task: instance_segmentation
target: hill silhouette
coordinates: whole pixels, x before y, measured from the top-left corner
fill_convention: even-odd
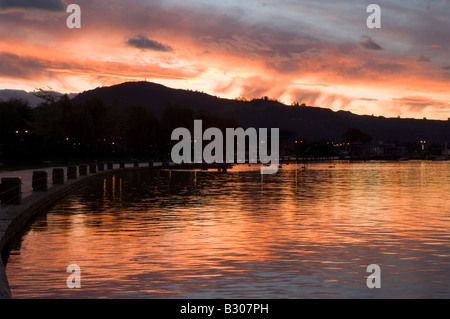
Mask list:
[[[160,118],[165,107],[169,103],[190,107],[196,111],[204,111],[222,117],[234,118],[242,127],[270,128],[276,127],[286,134],[318,141],[323,140],[341,141],[342,134],[349,128],[359,129],[372,137],[374,142],[382,141],[387,142],[401,142],[416,143],[421,140],[442,144],[450,141],[450,121],[407,119],[378,117],[363,115],[359,115],[346,111],[333,111],[326,108],[307,106],[289,106],[268,98],[255,99],[251,101],[233,100],[221,98],[201,92],[170,88],[159,84],[148,82],[128,82],[108,87],[103,87],[81,93],[71,100],[76,103],[83,103],[94,98],[101,98],[106,105],[122,108],[139,105],[143,106],[148,110]]]
[[[34,107],[38,105],[43,102],[43,99],[39,97],[33,92],[28,92],[21,90],[2,89],[0,92],[0,101],[7,101],[13,99],[17,99],[22,100],[28,102],[31,107]],[[63,94],[58,92],[46,90],[41,91],[46,94],[55,98],[60,98]],[[72,98],[78,94],[71,93],[67,95]]]

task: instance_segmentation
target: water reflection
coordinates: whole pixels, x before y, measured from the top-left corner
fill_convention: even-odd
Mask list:
[[[35,297],[45,298],[62,297],[181,298],[301,298],[390,297],[413,298],[418,297],[449,298],[450,291],[445,282],[450,264],[449,205],[448,201],[450,169],[449,163],[412,162],[404,163],[371,163],[310,164],[305,168],[301,165],[284,165],[278,174],[261,177],[258,166],[240,165],[227,173],[166,171],[119,174],[84,188],[64,200],[36,221],[12,253],[6,267],[14,298]],[[82,270],[82,290],[70,290],[65,287],[66,267],[70,264],[79,264]],[[382,290],[369,290],[366,286],[366,266],[375,263],[382,268]]]

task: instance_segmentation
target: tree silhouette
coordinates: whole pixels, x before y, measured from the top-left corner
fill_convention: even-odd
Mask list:
[[[19,100],[11,100],[4,102],[0,102],[0,142],[8,144],[15,143],[17,135],[29,130],[30,130],[29,123],[31,116],[32,110],[26,101]]]
[[[361,130],[352,128],[348,128],[344,134],[342,136],[343,141],[346,143],[369,143],[372,141],[372,137],[367,134]]]
[[[159,119],[154,114],[150,113],[142,106],[131,106],[123,111],[124,122],[123,129],[123,142],[125,146],[134,150],[139,150],[148,149],[160,143],[160,134],[161,128]]]

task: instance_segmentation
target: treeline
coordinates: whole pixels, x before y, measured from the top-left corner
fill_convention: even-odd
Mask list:
[[[194,119],[203,120],[203,130],[210,127],[216,127],[225,132],[226,128],[242,127],[239,123],[233,119],[211,114],[203,111],[195,110],[191,107],[171,103],[167,103],[160,117],[150,112],[143,106],[137,105],[120,108],[105,104],[102,99],[95,98],[82,103],[75,103],[66,96],[56,97],[40,92],[43,103],[33,108],[23,100],[11,100],[0,103],[0,164],[13,165],[22,163],[33,164],[48,162],[66,164],[78,162],[136,159],[163,161],[170,160],[171,147],[178,141],[170,141],[173,129],[180,127],[188,128],[193,136]],[[331,141],[308,141],[307,137],[296,136],[294,132],[280,129],[280,154],[288,156],[336,156],[337,150],[346,151],[351,143],[368,144],[373,138],[360,130],[348,128],[342,135],[343,144],[336,144]]]
[[[220,117],[206,112],[194,111],[191,107],[167,103],[161,117],[155,115],[142,106],[138,105],[121,108],[117,108],[107,105],[100,99],[93,99],[81,104],[74,103],[66,96],[58,98],[43,94],[41,104],[33,108],[26,102],[21,100],[11,100],[0,103],[0,162],[8,164],[21,162],[42,161],[49,159],[59,158],[65,162],[76,160],[102,160],[132,157],[144,157],[156,160],[168,160],[172,146],[171,133],[177,127],[193,128],[194,119],[203,119],[203,128],[216,127],[223,129],[230,127],[239,127],[238,123],[232,119]]]

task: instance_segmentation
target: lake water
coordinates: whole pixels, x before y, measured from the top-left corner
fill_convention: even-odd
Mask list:
[[[112,176],[97,184],[85,187],[67,197],[34,222],[11,252],[6,268],[13,298],[450,298],[449,274],[450,268],[450,162],[411,162],[322,163],[303,165],[286,165],[275,175],[260,176],[258,166],[241,165],[226,173],[204,171],[190,172],[170,171],[130,173]],[[75,263],[81,267],[81,289],[68,289],[66,267]],[[369,289],[366,284],[369,264],[378,264],[381,269],[381,289]]]

